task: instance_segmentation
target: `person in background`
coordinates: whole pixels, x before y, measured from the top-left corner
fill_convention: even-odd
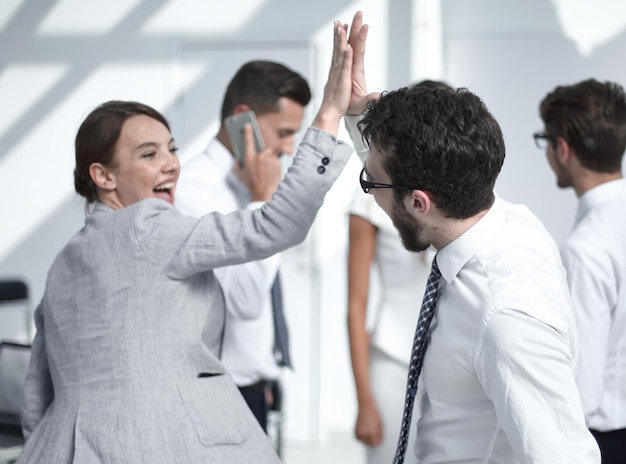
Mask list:
[[[393,463],[403,464],[407,452],[415,454],[407,462],[434,463],[476,462],[597,464],[601,461],[598,446],[586,426],[574,378],[578,349],[578,337],[565,274],[557,246],[542,224],[525,206],[511,204],[494,195],[494,186],[504,161],[505,149],[501,128],[478,96],[463,88],[457,90],[405,88],[379,95],[367,93],[362,58],[365,32],[357,26],[351,29],[349,41],[354,51],[352,96],[347,115],[364,115],[358,126],[369,152],[359,178],[363,192],[372,194],[380,207],[390,216],[406,250],[418,252],[434,247],[436,252],[420,309],[416,300],[414,308],[419,314],[412,350],[400,433]],[[415,448],[407,450],[408,436],[416,433]],[[417,417],[413,431],[410,427],[414,409]]]
[[[376,203],[372,195],[364,195],[360,187],[351,202],[349,214],[348,291],[348,323],[351,357],[358,404],[358,414],[355,426],[355,436],[367,446],[367,463],[389,462],[393,459],[402,416],[403,398],[413,336],[418,314],[414,307],[416,301],[420,301],[424,291],[433,255],[431,251],[416,253],[409,252],[403,247],[392,221]],[[367,152],[356,126],[360,118],[345,118],[349,134],[360,158],[365,159]],[[441,81],[425,80],[413,85],[432,88],[451,88]],[[372,268],[378,278],[378,292],[371,292],[370,281]],[[370,301],[370,297],[377,293],[380,297],[374,302]],[[414,440],[411,436],[410,447]]]
[[[266,197],[255,198],[253,194],[235,173],[236,159],[226,125],[226,118],[254,110],[265,146],[260,155],[276,158],[294,152],[294,135],[300,130],[306,105],[310,102],[311,94],[308,84],[300,74],[279,63],[268,61],[252,61],[243,65],[236,73],[228,85],[222,104],[220,129],[203,152],[192,157],[184,166],[177,193],[176,206],[181,212],[198,217],[213,211],[225,214],[237,210],[258,208],[271,197],[271,190]],[[216,269],[215,273],[224,293],[227,311],[221,358],[261,426],[266,432],[269,410],[279,407],[281,389],[279,379],[281,368],[291,366],[287,327],[283,311],[279,272],[280,256],[276,254],[264,260]]]
[[[43,299],[36,309],[36,334],[24,392],[23,423],[26,442],[18,464],[63,463],[279,463],[278,457],[269,438],[262,431],[218,357],[224,324],[224,299],[213,269],[267,257],[303,241],[326,194],[350,157],[351,148],[336,139],[339,122],[350,101],[352,50],[347,45],[347,27],[336,21],[332,62],[320,109],[304,137],[290,169],[271,199],[258,209],[237,211],[227,215],[212,212],[198,219],[181,213],[173,206],[180,167],[173,138],[163,115],[141,103],[113,101],[97,106],[81,124],[76,137],[75,189],[89,203],[85,225],[59,253],[49,272]],[[254,196],[265,199],[274,191],[275,179],[265,172],[278,172],[276,155],[254,153],[251,127],[245,127],[246,163],[236,171]]]
[[[561,247],[561,254],[566,270],[580,335],[580,355],[576,379],[587,424],[600,446],[603,464],[623,464],[626,459],[626,183],[622,174],[622,160],[626,144],[626,97],[622,85],[590,79],[571,85],[558,86],[544,97],[538,109],[545,128],[533,136],[540,148],[545,149],[549,164],[555,174],[559,188],[572,188],[579,200],[574,226],[567,239]]]

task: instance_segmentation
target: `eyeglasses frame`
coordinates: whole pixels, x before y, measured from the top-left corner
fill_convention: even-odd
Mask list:
[[[539,140],[545,140],[552,143],[556,144],[558,137],[550,134],[544,131],[537,131],[532,134],[536,147],[539,149],[544,149],[547,147],[542,147],[540,144]]]
[[[371,189],[380,188],[389,188],[397,190],[423,190],[418,187],[411,187],[399,185],[389,184],[369,181],[364,179],[365,169],[364,166],[360,173],[359,177],[360,185],[364,193],[368,194]]]

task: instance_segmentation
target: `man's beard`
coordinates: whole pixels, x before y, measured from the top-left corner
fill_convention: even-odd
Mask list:
[[[426,250],[431,244],[419,240],[424,228],[413,216],[408,213],[401,203],[394,201],[390,217],[395,227],[398,231],[403,245],[408,251],[419,252]]]

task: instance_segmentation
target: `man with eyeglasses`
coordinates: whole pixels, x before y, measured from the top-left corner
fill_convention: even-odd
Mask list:
[[[410,463],[502,463],[599,464],[599,448],[586,426],[574,378],[577,349],[577,333],[565,274],[556,244],[538,219],[524,206],[512,205],[494,195],[493,189],[504,160],[505,148],[500,127],[479,97],[464,89],[453,91],[421,88],[401,89],[380,95],[367,93],[363,71],[363,35],[353,29],[349,40],[354,51],[353,90],[348,115],[364,114],[357,127],[369,150],[359,179],[364,192],[369,193],[390,217],[406,249],[413,251],[424,250],[432,245],[437,251],[421,309],[417,300],[413,307],[420,313],[413,346],[406,391],[405,408],[394,464]],[[408,435],[416,434],[415,448],[407,450]],[[411,415],[419,416],[411,429]]]
[[[560,250],[566,270],[580,334],[580,354],[576,379],[582,402],[586,423],[600,445],[603,464],[623,464],[626,460],[626,182],[623,178],[621,167],[626,143],[626,98],[623,87],[618,84],[591,79],[572,85],[557,87],[540,102],[540,114],[544,124],[544,130],[533,135],[538,147],[545,149],[548,161],[555,174],[559,188],[573,188],[578,198],[578,205],[574,227]]]
[[[410,252],[403,247],[392,221],[376,203],[372,195],[363,195],[362,189],[355,189],[349,208],[348,273],[348,329],[351,360],[357,404],[357,415],[354,427],[354,435],[366,448],[366,464],[390,463],[394,455],[401,424],[398,418],[402,416],[407,375],[411,354],[407,347],[411,346],[419,314],[412,305],[420,301],[424,292],[434,252],[430,250],[420,253]],[[356,151],[369,151],[362,143],[359,131],[348,117],[346,123]],[[423,80],[413,85],[435,88],[450,88],[446,83],[439,81]],[[412,435],[407,446],[412,447],[413,439]]]

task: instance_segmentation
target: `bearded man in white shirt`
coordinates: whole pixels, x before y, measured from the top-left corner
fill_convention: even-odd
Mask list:
[[[441,273],[436,308],[414,402],[418,415],[415,454],[419,463],[534,463],[591,464],[600,462],[598,446],[586,427],[574,378],[578,340],[565,274],[556,245],[539,220],[524,206],[510,204],[494,196],[493,188],[504,160],[505,148],[500,127],[479,98],[465,89],[449,90],[417,88],[388,92],[369,105],[358,127],[371,150],[360,180],[364,190],[370,192],[393,221],[407,250],[421,251],[432,245],[437,251],[435,259]],[[398,453],[394,462],[404,462]]]
[[[309,86],[301,75],[280,63],[268,61],[252,61],[243,65],[234,76],[228,86],[222,103],[221,116],[222,124],[216,137],[211,140],[205,151],[188,160],[182,168],[177,190],[176,205],[183,213],[199,217],[214,210],[225,214],[240,209],[257,209],[269,198],[248,190],[233,169],[235,165],[234,149],[225,124],[228,116],[254,111],[265,146],[256,156],[274,157],[293,153],[295,146],[294,136],[301,127],[305,109],[311,98]],[[227,309],[221,358],[262,428],[266,431],[269,409],[278,407],[280,390],[279,377],[282,367],[290,364],[276,350],[274,308],[271,296],[277,277],[280,259],[278,254],[264,260],[214,270],[223,290]],[[275,178],[277,187],[281,172],[276,172]]]
[[[364,192],[371,194],[392,220],[406,249],[420,252],[432,245],[437,251],[432,267],[442,275],[428,286],[424,302],[432,301],[429,290],[436,289],[435,304],[423,313],[435,313],[430,326],[418,324],[416,335],[426,332],[426,349],[416,388],[410,367],[405,411],[394,464],[403,464],[406,452],[415,454],[407,462],[426,464],[600,464],[599,447],[586,427],[574,376],[578,353],[578,337],[567,282],[557,246],[540,221],[523,205],[514,205],[495,197],[493,189],[506,154],[501,129],[480,98],[465,89],[449,90],[421,88],[406,88],[383,94],[366,92],[364,69],[365,40],[368,27],[353,22],[348,40],[354,51],[352,97],[347,113],[351,119],[362,115],[358,127],[369,150],[360,179]],[[407,434],[417,434],[414,449],[406,451]],[[407,430],[412,411],[417,417],[415,430]],[[414,309],[421,312],[417,301]]]
[[[623,464],[626,460],[626,182],[622,174],[622,160],[626,144],[626,96],[620,84],[589,79],[572,85],[555,87],[540,103],[540,114],[544,124],[544,130],[533,135],[538,146],[545,149],[549,164],[556,175],[558,186],[562,188],[573,188],[579,200],[574,227],[561,249],[562,260],[566,268],[574,308],[580,334],[580,355],[576,380],[582,401],[586,422],[600,445],[603,464]]]

